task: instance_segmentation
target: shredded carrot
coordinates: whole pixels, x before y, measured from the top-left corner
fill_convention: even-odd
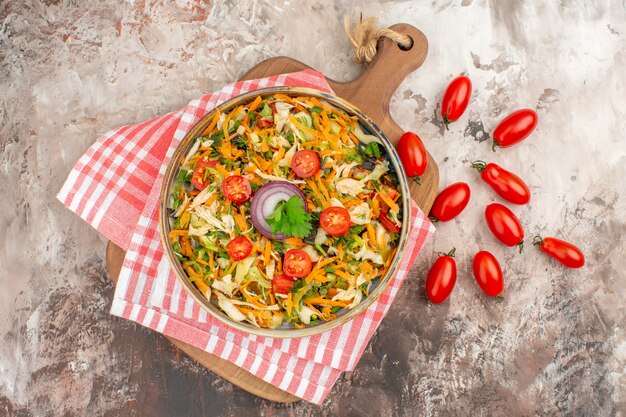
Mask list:
[[[238,261],[234,261],[224,275],[226,275],[231,274],[237,265],[238,263]]]
[[[215,168],[223,177],[228,177],[229,175],[228,171],[226,170],[224,166],[218,163]]]
[[[286,238],[285,242],[290,245],[298,247],[301,247],[303,244],[303,242],[301,238],[291,237],[287,239]]]
[[[214,251],[210,251],[209,254],[209,267],[212,271],[215,268],[214,263]]]
[[[344,254],[343,250],[343,246],[344,245],[340,244],[335,248],[337,248],[338,256],[341,260],[343,258],[343,254]]]
[[[389,196],[385,191],[381,188],[378,192],[379,195],[384,202],[389,206],[390,210],[396,213],[400,212],[399,211],[399,207]]]
[[[290,292],[289,291],[286,303],[286,310],[288,315],[291,315],[291,312],[293,308],[293,304],[292,293]]]
[[[325,207],[329,205],[329,201],[325,200],[324,196],[320,193],[320,191],[314,181],[310,180],[306,180],[307,185],[311,188],[314,194],[322,204]]]
[[[266,266],[269,264],[271,256],[272,246],[271,242],[270,241],[266,239],[265,243],[264,256],[264,265]]]
[[[183,267],[188,274],[193,277],[201,277],[201,276],[192,266],[187,263],[185,263],[184,262]]]
[[[309,128],[300,123],[296,117],[290,115],[289,120],[289,121],[293,123],[298,129],[308,134],[313,136],[318,137],[319,133],[317,130]]]
[[[243,232],[248,229],[247,224],[244,215],[233,213],[233,217],[235,221],[241,232]]]
[[[366,227],[370,241],[372,242],[374,246],[378,247],[378,243],[376,238],[376,234],[374,229],[370,222],[367,225],[366,223]]]
[[[171,230],[169,234],[169,238],[172,239],[176,237],[183,236],[187,236],[188,234],[188,230]]]
[[[334,301],[327,299],[316,297],[308,300],[309,303],[316,305],[321,305],[336,306],[345,307],[350,303],[347,301]]]
[[[220,112],[218,108],[215,109],[215,114],[211,122],[207,127],[202,133],[202,136],[206,136],[211,133],[211,132],[215,127],[220,117]]]
[[[279,161],[284,157],[286,150],[285,152],[285,148],[281,147],[280,147],[278,151],[279,152],[275,154],[273,158],[274,161]]]
[[[378,218],[380,213],[379,204],[378,199],[373,199],[371,208],[372,214],[373,217]]]
[[[191,258],[193,254],[193,251],[190,242],[189,238],[186,236],[182,236],[181,239],[182,248],[186,257]]]
[[[207,290],[210,290],[208,286],[204,283],[204,281],[200,279],[201,280],[194,280],[194,283],[196,286],[201,292],[204,296],[207,292]]]
[[[318,261],[318,263],[316,264],[316,268],[319,269],[333,262],[338,258],[336,257],[330,257],[332,258],[328,258]]]
[[[254,101],[250,104],[248,113],[255,111],[258,107],[262,101],[262,97],[261,96],[257,96]]]
[[[292,98],[286,95],[282,94],[275,94],[274,97],[278,100],[286,102],[290,104],[294,104]]]
[[[210,206],[216,199],[218,195],[219,194],[215,193],[211,195],[204,204],[207,206]]]
[[[319,187],[320,192],[323,194],[326,200],[330,205],[330,197],[329,193],[320,177],[318,175],[317,180]]]

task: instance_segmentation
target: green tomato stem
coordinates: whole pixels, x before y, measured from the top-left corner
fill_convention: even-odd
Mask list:
[[[477,160],[473,162],[472,161],[471,167],[475,169],[480,173],[484,171],[486,168],[486,162],[485,162],[481,160]]]

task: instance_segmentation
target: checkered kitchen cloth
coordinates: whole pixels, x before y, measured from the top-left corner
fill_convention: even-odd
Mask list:
[[[61,202],[116,244],[127,251],[112,303],[111,313],[188,343],[232,362],[262,379],[288,392],[313,403],[321,404],[342,372],[354,369],[366,346],[394,299],[405,277],[425,243],[435,230],[423,212],[413,203],[410,238],[397,274],[377,301],[356,318],[342,326],[316,336],[292,339],[275,339],[246,334],[223,324],[209,315],[184,291],[171,270],[163,251],[158,230],[158,206],[160,189],[167,164],[184,135],[206,113],[221,103],[240,94],[262,88],[277,86],[297,86],[308,87],[333,93],[323,74],[311,70],[233,83],[214,93],[202,96],[181,109],[139,124],[121,127],[100,137],[77,162],[58,195]]]

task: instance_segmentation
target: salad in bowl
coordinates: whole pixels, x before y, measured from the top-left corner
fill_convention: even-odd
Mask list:
[[[179,278],[197,301],[220,319],[248,331],[276,336],[276,332],[319,327],[324,330],[347,320],[378,296],[396,266],[406,238],[403,219],[410,217],[406,181],[393,147],[366,117],[339,99],[312,90],[283,88],[258,91],[224,104],[205,116],[182,143],[169,166],[162,198],[161,229],[166,252]]]

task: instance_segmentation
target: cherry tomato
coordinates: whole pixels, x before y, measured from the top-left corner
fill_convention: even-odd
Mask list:
[[[486,163],[482,161],[474,161],[471,166],[479,171],[482,179],[501,197],[509,202],[520,205],[527,204],[530,200],[530,191],[528,187],[522,179],[511,172],[506,170],[494,163]]]
[[[452,81],[447,88],[442,101],[441,113],[446,128],[448,131],[448,124],[459,119],[466,109],[469,102],[472,90],[472,85],[470,80],[467,76],[461,75]]]
[[[209,184],[208,179],[205,179],[206,167],[214,167],[217,165],[217,161],[209,159],[208,157],[204,157],[197,162],[191,179],[191,183],[195,188],[199,190],[203,190]]]
[[[425,147],[420,138],[414,132],[406,132],[401,136],[397,145],[397,151],[407,176],[412,177],[417,177],[417,181],[419,184],[419,176],[423,175],[427,167],[428,157]]]
[[[284,274],[279,274],[281,275],[274,276],[272,280],[272,289],[274,293],[284,294],[288,294],[290,290],[294,288],[294,279],[289,277]]]
[[[449,253],[441,256],[437,259],[430,269],[426,281],[426,294],[429,300],[434,303],[437,304],[441,303],[447,299],[455,286],[457,273],[456,268],[456,263],[453,257],[454,257],[455,249],[453,248]]]
[[[429,216],[434,221],[446,222],[451,220],[460,214],[464,210],[468,203],[470,198],[470,189],[467,183],[461,182],[457,182],[442,190],[436,198],[431,209]]]
[[[488,295],[493,297],[501,294],[504,288],[504,280],[501,268],[497,260],[494,255],[487,251],[480,251],[475,256],[473,262],[473,271],[476,281],[482,290]]]
[[[310,256],[305,251],[298,249],[291,249],[284,254],[283,270],[286,275],[293,278],[301,278],[306,276],[310,273],[312,266],[312,262]]]
[[[579,268],[585,265],[585,259],[581,250],[571,243],[552,237],[541,238],[540,236],[535,236],[533,243],[535,245],[539,245],[540,249],[563,265],[569,268]]]
[[[260,118],[259,120],[258,118],[256,124],[259,129],[262,129],[274,126],[274,125],[273,121],[268,119]]]
[[[490,229],[497,239],[509,247],[518,246],[521,254],[523,247],[524,230],[519,220],[511,210],[499,203],[494,203],[487,206],[485,210],[485,218]]]
[[[327,234],[335,237],[345,235],[350,230],[351,221],[349,212],[343,207],[333,206],[334,207],[329,207],[323,210],[320,216],[320,225]]]
[[[233,260],[238,261],[246,258],[252,253],[253,246],[250,240],[245,237],[241,236],[233,239],[227,246],[227,252]]]
[[[500,122],[493,133],[493,150],[497,147],[508,147],[520,142],[530,135],[537,125],[537,115],[532,109],[523,109],[512,113]]]
[[[316,175],[320,170],[320,160],[318,155],[316,152],[309,150],[302,150],[296,152],[293,156],[291,163],[291,168],[298,177],[303,178],[308,178]]]
[[[242,203],[246,201],[250,198],[252,191],[251,186],[248,180],[244,177],[240,175],[232,175],[225,179],[222,185],[222,190],[225,197],[230,201],[236,203]]]
[[[379,217],[379,219],[383,227],[389,232],[396,233],[400,231],[400,226],[399,226],[389,217],[389,213],[388,210],[386,211],[381,211],[381,213]]]

